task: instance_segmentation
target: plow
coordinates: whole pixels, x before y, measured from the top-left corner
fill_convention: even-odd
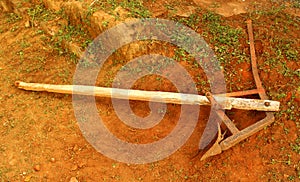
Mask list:
[[[20,81],[15,82],[16,87],[26,90],[35,91],[41,91],[58,93],[69,94],[89,95],[97,97],[105,97],[119,99],[124,99],[144,101],[160,102],[176,104],[205,105],[209,105],[214,108],[213,112],[216,117],[218,130],[215,142],[211,146],[202,156],[201,161],[209,157],[219,154],[223,151],[227,150],[271,124],[274,120],[273,112],[279,111],[280,102],[269,100],[259,76],[256,59],[254,42],[252,24],[251,20],[247,20],[247,24],[250,46],[251,65],[253,77],[256,85],[256,89],[236,92],[213,95],[209,91],[204,95],[188,94],[168,92],[136,90],[90,86],[78,85],[56,85],[37,83],[28,83]],[[230,118],[226,115],[225,110],[234,109],[262,111],[266,113],[264,118],[245,128],[240,130]],[[225,138],[225,134],[221,130],[220,123],[223,123],[231,134],[230,136]],[[258,95],[260,99],[241,98],[248,95]],[[200,140],[199,151],[204,149]]]

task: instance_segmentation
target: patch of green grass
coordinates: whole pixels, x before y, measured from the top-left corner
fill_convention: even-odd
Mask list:
[[[286,178],[290,181],[294,181],[295,180],[295,176],[291,175]]]
[[[119,2],[115,0],[108,0],[104,1],[94,1],[93,6],[89,8],[94,8],[94,10],[98,10],[96,9],[99,8],[107,12],[111,13],[119,6],[129,11],[130,15],[130,17],[141,18],[146,18],[150,17],[151,14],[149,10],[143,5],[143,1],[142,0],[138,0],[124,1]],[[93,12],[92,10],[90,14],[94,13]]]
[[[187,18],[181,18],[179,21],[179,22],[184,24],[190,27],[194,30],[197,30],[199,26],[199,24],[201,20],[201,18],[197,15],[199,14],[192,14]]]
[[[70,73],[68,69],[64,69],[66,70],[61,70],[58,74],[58,75],[61,79],[63,82],[64,83],[69,83]]]
[[[274,85],[279,87],[280,89],[274,88],[270,85],[271,89],[276,90],[277,94],[273,94],[273,98],[281,101],[287,97],[287,92],[291,90],[291,91],[296,90],[299,84],[300,73],[297,70],[297,62],[300,58],[299,51],[299,40],[294,33],[299,31],[299,19],[285,13],[279,11],[275,15],[272,13],[264,13],[265,18],[274,20],[269,23],[267,28],[265,27],[264,22],[256,22],[258,28],[261,32],[256,34],[256,39],[261,40],[268,42],[268,46],[264,47],[263,54],[260,55],[261,63],[258,68],[263,72],[269,72],[280,78],[281,79],[276,80]],[[291,98],[288,102],[283,102],[281,110],[283,111],[276,114],[276,118],[286,119],[296,121],[300,114],[296,115],[299,111],[297,105],[294,101],[294,92],[293,94]],[[285,86],[281,89],[281,85]]]
[[[36,31],[36,35],[43,34],[45,33],[44,30],[39,29]]]
[[[293,163],[291,157],[291,155],[290,154],[286,154],[286,157],[288,157],[284,160],[277,160],[273,158],[272,158],[270,163],[274,165],[274,164],[278,163],[282,163],[288,165],[289,166]]]
[[[230,26],[226,25],[222,25],[219,23],[215,22],[211,24],[209,24],[209,31],[212,35],[213,39],[211,40],[214,42],[225,45],[234,46],[239,44],[239,37],[241,34],[241,29],[239,29],[231,28]]]
[[[244,89],[235,82],[242,80],[242,76],[237,69],[241,63],[247,62],[248,64],[250,61],[250,57],[241,41],[246,38],[247,38],[247,34],[244,33],[241,28],[236,28],[227,24],[225,19],[223,20],[221,16],[210,11],[202,14],[202,18],[201,27],[203,27],[202,36],[208,41],[215,53],[224,71],[225,80],[228,85],[227,87],[229,91],[238,90]]]
[[[182,48],[177,48],[179,49],[175,49],[174,60],[179,61],[177,62],[184,61],[190,62],[192,59],[192,57]]]
[[[290,145],[293,151],[299,154],[300,154],[300,137],[298,137],[295,141],[295,143],[291,143]]]
[[[32,26],[34,25],[35,21],[48,21],[54,19],[56,16],[53,12],[45,8],[46,7],[42,4],[37,4],[39,5],[36,5],[28,9],[27,12],[31,19],[31,22]]]
[[[271,9],[270,9],[267,11],[261,11],[266,15],[278,15],[276,14],[281,13],[285,8],[286,10],[286,6],[283,4],[279,6],[272,6]]]
[[[102,22],[102,26],[105,27],[107,27],[109,23],[109,21],[106,21],[106,20]]]
[[[214,44],[215,49],[214,49],[220,61],[223,62],[231,60],[232,57],[239,58],[237,62],[242,62],[246,60],[247,60],[246,55],[244,51],[239,49],[240,45],[240,43],[239,39],[242,35],[242,30],[239,28],[235,28],[228,26],[230,25],[225,25],[221,24],[221,17],[218,15],[212,12],[208,12],[202,15],[202,22],[206,27],[207,25],[207,31],[204,32],[205,35],[210,35],[209,38],[210,43]]]
[[[202,18],[202,22],[205,24],[206,23],[220,23],[221,21],[221,16],[213,12],[209,11],[207,13],[203,14]]]
[[[92,40],[87,38],[87,39],[82,41],[81,46],[83,49],[87,48],[92,42]]]
[[[94,2],[90,4],[90,7],[100,7],[100,9],[105,10],[113,10],[120,4],[115,0],[108,0],[104,1],[94,0],[96,1],[92,1]]]
[[[143,1],[141,0],[133,0],[129,1],[123,1],[120,3],[121,7],[122,7],[130,11],[132,17],[141,18],[146,18],[151,16],[149,15],[151,15],[149,10],[143,6]]]
[[[292,7],[296,8],[300,8],[300,0],[292,0]]]
[[[290,48],[292,49],[289,49],[285,51],[285,55],[288,60],[298,60],[299,56],[298,58],[298,51],[294,49]]]
[[[85,29],[81,26],[65,25],[52,37],[50,41],[53,45],[55,47],[53,47],[59,54],[60,55],[64,54],[69,53],[69,51],[65,44],[67,43],[65,42],[72,42],[77,44],[81,46],[82,49],[84,49],[92,42],[89,38],[88,34],[87,34]]]
[[[94,13],[98,10],[97,8],[89,6],[87,9],[87,11],[85,13],[85,18],[83,20],[86,24],[90,25],[91,21],[90,23],[90,18],[93,14]]]
[[[18,25],[14,25],[10,30],[12,32],[13,32],[17,31],[20,27]]]
[[[17,55],[19,55],[21,60],[25,59],[24,58],[24,52],[25,51],[21,50],[17,52]]]
[[[31,44],[23,38],[19,43],[20,43],[20,47],[23,49],[28,47],[32,45]]]
[[[20,20],[22,20],[22,16],[18,14],[14,13],[10,13],[6,15],[6,22],[10,23],[14,23]]]
[[[297,60],[300,58],[297,50],[295,44],[296,44],[295,40],[284,38],[286,37],[275,37],[271,39],[272,47],[273,50],[276,54],[278,59],[286,58],[289,60]]]

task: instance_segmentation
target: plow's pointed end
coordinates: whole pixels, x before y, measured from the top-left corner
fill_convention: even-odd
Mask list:
[[[202,161],[208,158],[209,157],[219,154],[222,152],[222,149],[220,145],[219,144],[223,139],[224,136],[222,135],[220,126],[218,123],[218,135],[217,139],[210,149],[201,157],[200,161]]]

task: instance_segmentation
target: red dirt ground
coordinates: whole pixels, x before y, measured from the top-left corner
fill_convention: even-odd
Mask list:
[[[188,141],[177,151],[166,159],[154,163],[138,165],[121,163],[106,157],[94,149],[84,138],[78,126],[74,113],[71,95],[18,90],[13,84],[17,80],[55,84],[71,84],[75,70],[77,59],[70,59],[70,53],[59,54],[50,35],[45,31],[45,27],[54,31],[71,22],[83,23],[76,20],[61,18],[46,21],[38,19],[27,26],[29,20],[28,9],[34,7],[34,2],[15,0],[16,14],[22,15],[22,19],[18,19],[2,9],[0,16],[0,99],[2,107],[0,109],[0,181],[157,181],[300,181],[300,118],[299,114],[300,94],[300,71],[299,55],[300,51],[300,18],[296,16],[300,10],[289,6],[284,9],[275,9],[282,5],[271,1],[256,3],[252,1],[222,1],[212,4],[208,1],[186,1],[181,3],[176,1],[148,1],[143,4],[157,17],[178,20],[185,15],[187,7],[192,9],[201,7],[201,11],[194,12],[201,18],[209,9],[229,17],[220,16],[222,24],[241,29],[239,49],[244,51],[248,61],[240,62],[233,55],[231,62],[223,62],[228,92],[256,88],[251,73],[249,48],[245,21],[251,17],[253,24],[260,76],[270,99],[281,101],[281,110],[277,115],[274,123],[219,155],[200,161],[200,156],[192,158],[197,152],[200,138],[209,116],[210,107],[201,107],[198,124]],[[110,98],[97,98],[97,107],[100,115],[110,131],[121,139],[135,143],[147,143],[163,138],[176,126],[181,106],[168,104],[166,115],[158,125],[148,130],[133,130],[121,122],[116,115]],[[173,46],[157,42],[145,42],[141,43],[133,43],[118,50],[108,59],[98,77],[96,85],[110,87],[114,77],[123,65],[134,57],[149,53],[157,53],[172,57],[175,53]],[[174,85],[168,80],[152,75],[137,81],[132,88],[144,90],[177,91]],[[263,112],[231,110],[226,112],[241,130],[265,116]],[[185,61],[179,62],[192,76],[195,82],[207,81],[203,71],[192,63]],[[296,60],[291,60],[283,53],[279,60],[283,64],[276,64],[270,59],[279,54],[271,47],[283,46],[282,50],[287,51],[291,47],[297,50],[299,54]],[[130,101],[133,112],[139,116],[147,116],[150,111],[147,102]],[[205,39],[213,49],[217,46],[212,33],[208,33]],[[197,32],[201,34],[208,31],[205,23],[200,22]],[[208,83],[196,85],[202,96],[207,89]],[[254,9],[265,11],[275,8],[273,13],[253,13]],[[139,52],[129,52],[127,51],[138,46]],[[92,37],[96,35],[86,34],[75,37]],[[229,54],[235,50],[226,50],[226,54]],[[117,63],[113,60],[122,60]]]

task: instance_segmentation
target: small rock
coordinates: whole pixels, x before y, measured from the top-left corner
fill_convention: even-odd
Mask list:
[[[72,166],[71,170],[74,171],[78,169],[78,166],[76,164]]]
[[[70,181],[68,182],[78,182],[77,178],[75,177],[71,177]]]
[[[29,175],[24,178],[24,182],[30,182],[30,181],[32,177],[33,176]]]
[[[41,170],[41,166],[37,164],[37,165],[34,166],[34,170],[36,171],[40,171]]]
[[[47,129],[48,132],[51,132],[53,129],[50,125]]]
[[[79,148],[76,144],[73,148],[74,153],[75,152],[78,151]]]
[[[25,23],[25,27],[28,28],[30,27],[30,21],[26,21]]]
[[[81,168],[85,166],[87,164],[84,162],[80,162],[78,165],[79,168]]]
[[[51,158],[50,161],[53,163],[56,161],[55,158]]]
[[[9,165],[14,166],[16,165],[18,161],[15,159],[13,159],[9,161]]]

